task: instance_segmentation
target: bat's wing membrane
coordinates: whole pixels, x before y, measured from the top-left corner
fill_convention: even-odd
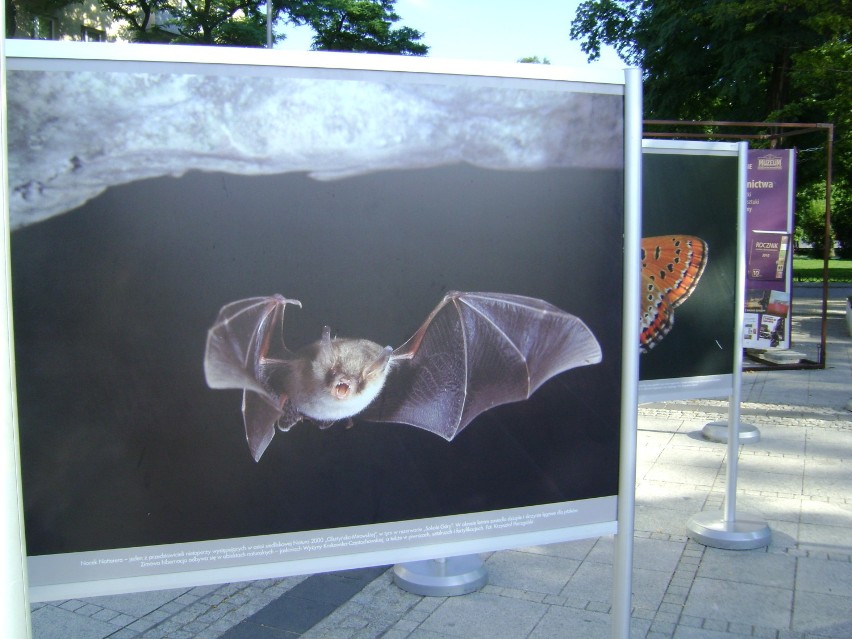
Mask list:
[[[581,320],[542,300],[514,295],[494,293],[453,293],[447,295],[411,339],[393,353],[393,369],[377,402],[361,415],[368,420],[404,423],[428,430],[450,440],[479,414],[497,405],[526,399],[550,377],[575,367],[596,363],[601,360],[601,349],[594,335]]]
[[[263,361],[275,355],[271,350],[283,348],[282,326],[285,306],[290,300],[277,297],[258,297],[238,301],[228,304],[221,309],[216,321],[208,332],[204,362],[205,375],[208,386],[219,389],[224,388],[248,389],[260,393],[266,392],[263,382]]]
[[[205,375],[208,386],[218,389],[231,388],[244,390],[242,407],[247,440],[254,459],[258,460],[272,439],[276,424],[283,414],[283,406],[286,398],[271,391],[266,383],[270,370],[287,359],[288,354],[283,341],[283,323],[284,311],[287,304],[302,305],[297,301],[277,295],[272,297],[258,297],[237,301],[224,306],[208,334],[204,362]]]
[[[242,408],[247,444],[254,460],[258,461],[274,437],[276,425],[284,413],[274,399],[265,394],[260,394],[246,390],[243,394]]]

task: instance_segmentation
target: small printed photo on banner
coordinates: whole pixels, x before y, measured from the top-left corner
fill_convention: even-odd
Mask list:
[[[743,337],[746,344],[757,339],[758,332],[758,328],[760,324],[760,315],[755,313],[745,313],[744,318]]]
[[[758,336],[760,345],[767,345],[762,343],[768,340],[768,347],[775,347],[785,339],[785,330],[786,318],[765,314],[761,319],[759,335]]]
[[[747,314],[760,313],[766,312],[769,302],[771,291],[764,289],[747,289],[746,306],[745,310]]]
[[[766,231],[753,231],[749,246],[748,267],[748,277],[752,280],[783,280],[785,276],[789,235],[785,233]]]
[[[788,293],[784,291],[770,291],[769,302],[765,311],[769,314],[780,317],[785,317],[788,315],[790,308],[790,298]]]

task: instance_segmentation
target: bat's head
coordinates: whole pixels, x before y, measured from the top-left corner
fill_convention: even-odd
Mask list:
[[[300,406],[301,412],[314,419],[328,421],[352,417],[366,408],[381,393],[389,368],[392,349],[364,339],[332,339],[327,326],[317,348],[315,358],[312,363],[313,374],[319,386],[308,406]]]

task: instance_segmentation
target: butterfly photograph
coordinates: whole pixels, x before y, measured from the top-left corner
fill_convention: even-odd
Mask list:
[[[643,158],[643,237],[641,247],[640,380],[666,380],[728,374],[733,370],[737,298],[736,294],[738,193],[738,156],[707,155],[655,149],[652,153],[646,149]]]
[[[688,299],[697,286],[706,266],[708,255],[708,246],[699,237],[680,235],[663,236],[642,238],[641,248],[640,341],[640,353],[646,354],[667,335],[674,325],[674,309]]]

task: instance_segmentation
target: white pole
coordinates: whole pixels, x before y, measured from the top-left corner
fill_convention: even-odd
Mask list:
[[[0,11],[0,93],[3,97],[0,118],[0,215],[0,244],[3,248],[0,263],[0,301],[6,303],[0,315],[0,421],[2,425],[2,439],[0,443],[0,484],[0,511],[2,535],[2,575],[0,579],[0,601],[5,612],[0,616],[0,636],[12,639],[28,639],[32,636],[27,590],[26,553],[23,529],[23,517],[18,438],[15,405],[15,391],[13,371],[13,349],[9,268],[9,213],[6,101],[5,6]]]
[[[742,141],[738,146],[738,182],[740,187],[738,191],[737,264],[735,322],[734,326],[732,387],[729,399],[726,480],[726,493],[721,519],[716,513],[707,511],[696,514],[688,520],[686,526],[689,536],[699,543],[713,547],[734,550],[745,550],[768,546],[771,540],[771,532],[767,524],[761,517],[737,512],[736,503],[738,456],[740,441],[740,412],[742,373],[742,344],[745,294],[746,244],[746,195],[748,144]]]
[[[732,380],[732,390],[729,400],[725,506],[724,511],[724,521],[729,522],[736,521],[736,501],[739,442],[739,432],[743,354],[742,345],[745,291],[745,264],[747,260],[743,259],[747,255],[746,246],[746,221],[741,212],[738,216],[737,253],[743,260],[743,264],[738,265],[736,283],[736,305],[734,335],[734,362]],[[739,145],[739,184],[747,183],[747,164],[748,144],[742,141]],[[746,211],[745,190],[741,188],[738,197],[738,210]]]
[[[639,69],[626,69],[625,74],[625,185],[624,272],[623,345],[622,353],[623,361],[621,404],[621,424],[618,505],[618,531],[615,537],[612,620],[612,639],[625,639],[629,638],[632,601],[632,579],[635,496],[639,362],[639,322],[637,311],[640,307],[640,266],[642,179],[642,96],[641,74]]]
[[[272,0],[268,0],[266,6],[266,19],[267,41],[266,47],[271,50],[273,46],[273,40],[272,33],[273,35],[272,24]]]

